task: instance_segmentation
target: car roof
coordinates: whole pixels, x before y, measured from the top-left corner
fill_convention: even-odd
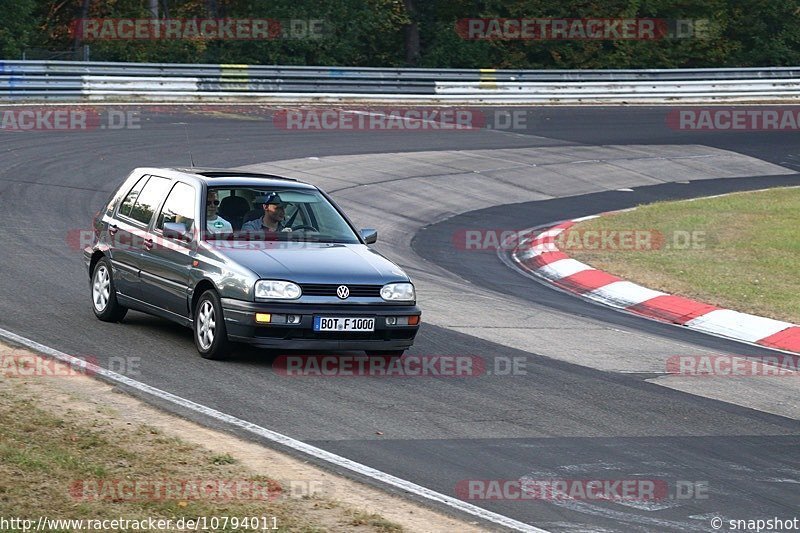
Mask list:
[[[225,186],[265,187],[276,188],[317,189],[313,185],[301,182],[293,178],[262,173],[234,169],[206,168],[197,167],[187,168],[174,167],[170,168],[161,168],[144,167],[135,169],[138,174],[152,174],[170,178],[181,178],[188,179],[205,184],[210,187]]]

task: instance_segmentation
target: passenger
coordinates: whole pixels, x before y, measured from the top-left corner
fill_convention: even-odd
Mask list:
[[[233,229],[231,223],[218,215],[218,207],[220,203],[217,192],[209,189],[206,202],[206,209],[207,229],[209,233],[213,234],[228,233],[232,233]]]

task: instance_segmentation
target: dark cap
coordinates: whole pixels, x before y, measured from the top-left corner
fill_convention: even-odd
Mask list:
[[[263,198],[263,202],[260,202],[265,205],[270,204],[285,205],[285,204],[277,193],[273,192],[264,197]]]

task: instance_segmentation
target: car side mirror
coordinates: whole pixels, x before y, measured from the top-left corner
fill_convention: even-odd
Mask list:
[[[362,237],[366,244],[372,244],[376,242],[378,233],[376,229],[367,228],[359,230]]]
[[[180,240],[191,241],[191,237],[185,224],[178,222],[166,222],[164,226],[163,232],[165,237],[170,238],[176,239]]]

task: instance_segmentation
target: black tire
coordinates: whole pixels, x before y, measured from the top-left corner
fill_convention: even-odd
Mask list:
[[[103,257],[95,264],[90,283],[92,306],[95,315],[99,320],[107,322],[117,322],[122,321],[129,309],[118,303],[113,277],[113,272],[109,258]]]
[[[375,351],[376,350],[366,351],[367,356],[372,356],[379,357],[377,356],[390,357],[400,357],[404,354],[405,350],[404,349],[400,350],[395,350]]]
[[[225,359],[230,350],[230,343],[228,339],[220,299],[215,290],[206,290],[200,297],[194,310],[193,329],[194,342],[198,351],[203,358],[215,360]]]

